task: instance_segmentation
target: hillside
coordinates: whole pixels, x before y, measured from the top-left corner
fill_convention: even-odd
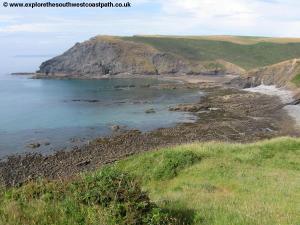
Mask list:
[[[34,224],[47,225],[54,224],[59,225],[94,224],[159,225],[163,224],[220,225],[226,224],[237,225],[291,225],[300,223],[300,173],[300,140],[291,138],[280,138],[252,144],[198,143],[163,149],[134,156],[93,173],[88,173],[74,179],[65,181],[38,181],[29,183],[18,188],[3,188],[0,193],[0,224],[13,225]]]
[[[239,44],[248,45],[266,42],[273,43],[279,43],[283,44],[292,43],[300,43],[300,38],[277,37],[271,37],[251,36],[242,36],[222,35],[213,35],[193,36],[174,36],[154,35],[144,35],[140,37],[164,38],[177,38],[194,39],[216,41],[222,41],[234,43]]]
[[[197,37],[146,36],[120,37],[102,36],[98,36],[82,43],[78,43],[63,54],[47,61],[41,64],[39,72],[41,77],[62,76],[93,78],[105,75],[134,74],[153,75],[175,74],[180,75],[191,74],[189,75],[206,74],[214,75],[217,74],[244,74],[246,70],[250,70],[256,68],[274,64],[287,60],[300,57],[300,42],[297,42],[298,39],[284,39],[245,37],[215,36]]]
[[[199,37],[194,38],[176,37],[151,37],[135,36],[133,37],[128,37],[123,39],[146,44],[147,44],[160,50],[161,51],[173,53],[192,60],[201,61],[222,59],[229,62],[237,65],[247,70],[277,63],[287,60],[300,57],[300,42],[290,43],[275,43],[274,39],[267,43],[268,39],[263,39],[266,41],[249,44],[239,44],[235,43],[233,38],[225,38],[221,36],[220,39],[214,38],[207,38],[207,39]],[[253,40],[253,38],[241,38],[240,36],[239,40]]]
[[[299,91],[300,85],[300,59],[292,59],[272,65],[258,68],[256,69],[250,70],[246,73],[239,77],[232,80],[230,84],[235,85],[238,87],[246,87],[257,86],[261,84],[270,85],[275,85],[278,87],[283,87]]]
[[[263,67],[258,69],[252,70],[248,72],[247,76],[251,78],[255,78],[255,85],[262,83],[266,85],[270,85],[275,84],[280,87],[289,86],[294,85],[292,86],[299,87],[299,85],[297,79],[300,73],[300,59],[292,59],[294,60],[290,60],[286,61],[273,65],[267,67]]]
[[[39,72],[50,76],[67,76],[91,78],[95,76],[107,75],[130,74],[155,75],[162,74],[208,74],[231,73],[238,74],[244,72],[241,68],[223,60],[218,60],[197,62],[169,52],[161,51],[153,47],[146,44],[123,40],[117,37],[102,36],[98,36],[82,43],[78,43],[63,54],[47,61],[41,64]]]

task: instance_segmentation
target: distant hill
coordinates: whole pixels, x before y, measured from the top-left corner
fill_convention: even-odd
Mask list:
[[[95,78],[105,75],[130,74],[156,75],[173,74],[182,75],[189,74],[193,75],[202,74],[247,74],[246,72],[254,69],[271,65],[296,58],[300,58],[300,39],[294,38],[243,37],[239,36],[141,36],[124,37],[97,36],[87,41],[77,44],[63,54],[53,58],[43,63],[38,72],[47,77],[56,76]]]
[[[127,37],[122,39],[140,43],[144,43],[156,48],[161,51],[173,53],[189,59],[197,61],[216,60],[221,59],[237,65],[247,70],[278,63],[287,60],[295,58],[300,58],[300,39],[284,38],[267,38],[255,37],[221,36],[178,37],[166,36],[135,36],[133,37]]]
[[[279,37],[273,38],[275,37],[269,37],[249,36],[242,36],[222,35],[214,35],[194,36],[176,36],[156,35],[142,35],[138,36],[138,35],[135,37],[142,37],[163,38],[179,38],[192,39],[201,40],[222,41],[231,42],[233,43],[247,45],[255,44],[264,42],[277,43],[285,44],[288,43],[300,43],[300,38],[295,38],[283,37],[277,38]]]
[[[201,60],[195,60],[172,51],[165,51],[151,45],[137,41],[119,37],[103,36],[98,36],[82,43],[78,43],[70,49],[61,55],[53,58],[43,63],[40,67],[40,72],[49,76],[61,76],[82,77],[91,78],[97,76],[106,75],[129,74],[158,75],[171,74],[213,74],[211,75],[228,73],[233,74],[240,74],[245,72],[242,68],[229,62],[222,60],[222,58],[210,60],[209,59]],[[178,47],[180,52],[180,45]],[[178,46],[172,46],[175,48]]]

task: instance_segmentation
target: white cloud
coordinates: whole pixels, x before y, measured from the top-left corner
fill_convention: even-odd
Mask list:
[[[51,30],[49,28],[49,24],[35,23],[29,24],[31,23],[26,24],[26,23],[24,24],[18,24],[10,25],[0,28],[0,32],[6,33],[10,33],[27,32],[34,32],[32,33],[41,32],[51,32]]]
[[[300,0],[294,0],[179,0],[112,0],[116,1],[132,1],[133,8],[127,9],[55,9],[51,8],[45,9],[21,9],[0,7],[0,58],[5,59],[9,56],[20,55],[32,55],[36,54],[43,55],[56,55],[62,53],[76,42],[85,40],[93,36],[100,34],[125,35],[142,34],[193,35],[227,34],[240,35],[300,37]],[[1,64],[0,68],[6,65],[10,67],[7,71],[14,69],[16,59],[14,57],[11,61]],[[38,68],[38,62],[29,68]],[[99,0],[85,0],[93,2]],[[77,0],[67,0],[76,2]],[[22,70],[18,66],[17,70]]]
[[[185,29],[187,25],[190,29],[188,33],[201,34],[212,34],[237,34],[246,35],[285,36],[293,34],[293,36],[300,36],[299,24],[300,18],[299,10],[300,6],[300,1],[296,0],[220,0],[216,1],[208,0],[152,0],[147,2],[153,2],[158,3],[161,5],[163,12],[161,16],[162,22],[169,19],[173,19],[174,24],[177,28],[177,32],[181,34],[181,29]],[[167,31],[170,27],[166,26]]]
[[[132,0],[133,7],[127,10],[119,9],[14,9],[7,10],[0,7],[0,34],[8,33],[11,34],[20,32],[35,33],[54,33],[64,35],[79,34],[84,33],[89,36],[99,33],[127,35],[132,34],[160,34],[230,34],[253,35],[276,36],[300,36],[300,31],[299,27],[300,17],[299,11],[300,5],[300,1],[296,0],[220,0],[216,1],[208,0]],[[144,7],[140,8],[146,3],[148,8]],[[28,14],[22,13],[19,12],[28,12]],[[116,2],[120,0],[112,0]]]
[[[299,10],[300,6],[300,1],[294,0],[281,1],[269,0],[220,0],[216,1],[204,0],[187,0],[183,1],[179,0],[171,0],[169,1],[160,1],[164,10],[167,15],[179,15],[177,21],[190,19],[190,24],[194,24],[194,28],[204,27],[205,28],[209,27],[218,34],[222,34],[222,32],[229,33],[255,35],[270,35],[284,36],[288,33],[292,33],[300,36],[300,31],[297,26],[297,25],[300,20]],[[293,32],[288,32],[287,28],[295,30]]]
[[[0,15],[0,22],[3,23],[7,23],[16,21],[21,17],[14,15],[10,15],[6,14],[8,15],[2,14],[4,15]]]

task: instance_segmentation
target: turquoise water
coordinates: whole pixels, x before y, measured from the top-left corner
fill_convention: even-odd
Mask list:
[[[146,131],[161,127],[171,126],[179,122],[189,122],[195,119],[192,115],[185,113],[169,112],[168,108],[179,103],[198,101],[201,94],[198,90],[161,90],[155,87],[163,81],[152,79],[127,79],[105,80],[40,80],[28,79],[28,77],[5,75],[0,75],[0,157],[14,153],[23,153],[31,150],[25,147],[30,143],[35,142],[42,143],[42,147],[38,149],[38,152],[46,153],[70,147],[77,144],[84,143],[88,140],[99,136],[109,134],[111,126],[117,124]],[[151,108],[155,109],[156,113],[147,115],[144,111]],[[151,88],[143,87],[151,84]],[[44,146],[47,141],[51,144]]]

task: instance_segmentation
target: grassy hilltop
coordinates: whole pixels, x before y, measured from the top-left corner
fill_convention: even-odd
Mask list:
[[[197,61],[212,61],[221,59],[237,65],[247,70],[278,63],[287,60],[295,58],[300,58],[300,39],[296,38],[274,38],[254,37],[232,36],[154,36],[134,36],[132,37],[125,37],[122,39],[150,45],[163,52],[167,52],[182,56],[185,58]]]
[[[250,225],[295,225],[300,223],[300,139],[281,138],[252,144],[197,143],[159,150],[131,157],[94,173],[85,174],[73,180],[49,182],[43,181],[30,183],[19,188],[9,189],[3,189],[0,193],[0,224],[10,225],[39,224],[127,224],[169,224]],[[148,193],[150,197],[140,189],[140,185]]]
[[[137,36],[127,37],[105,36],[97,36],[81,43],[78,43],[61,55],[53,58],[42,63],[39,71],[41,78],[45,75],[48,77],[54,77],[97,78],[97,76],[110,75],[131,74],[138,75],[142,74],[147,75],[181,75],[188,74],[192,75],[207,74],[245,74],[248,70],[276,64],[289,60],[300,58],[300,39],[294,38],[275,38],[253,37],[231,36]]]

